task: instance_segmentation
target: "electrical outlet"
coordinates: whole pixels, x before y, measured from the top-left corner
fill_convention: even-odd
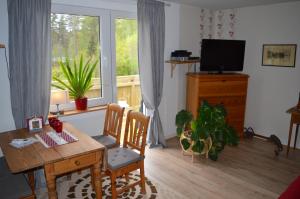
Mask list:
[[[5,45],[0,43],[0,48],[5,48]]]

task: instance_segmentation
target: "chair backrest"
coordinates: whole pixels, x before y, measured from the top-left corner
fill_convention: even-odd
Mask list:
[[[112,136],[116,138],[116,143],[120,144],[120,138],[122,125],[124,110],[126,108],[123,108],[117,104],[108,104],[106,112],[105,119],[103,135],[108,135]]]
[[[144,155],[147,134],[150,117],[146,117],[146,116],[139,112],[137,112],[129,111],[127,115],[125,131],[123,146],[123,147],[128,148],[137,149],[140,153],[140,155]]]

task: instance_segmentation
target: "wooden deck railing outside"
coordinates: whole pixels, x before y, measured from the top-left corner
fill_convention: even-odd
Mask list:
[[[129,107],[137,111],[139,109],[141,101],[141,95],[140,84],[139,75],[131,75],[127,76],[117,76],[117,101],[123,101],[129,105]],[[99,93],[101,93],[101,91],[100,78],[94,78],[93,81],[93,87],[88,91],[87,96],[89,98],[94,98],[99,97]],[[104,81],[103,84],[105,84]]]

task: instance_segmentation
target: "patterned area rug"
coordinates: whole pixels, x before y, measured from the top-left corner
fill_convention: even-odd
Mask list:
[[[67,199],[67,198],[78,199],[91,199],[95,198],[95,193],[92,188],[90,181],[91,179],[90,175],[89,170],[83,170],[80,175],[77,172],[73,173],[70,180],[66,175],[57,179],[57,186],[58,198]],[[137,199],[146,198],[153,199],[157,198],[158,193],[156,188],[151,181],[146,178],[146,193],[145,195],[141,193],[141,189],[138,185],[119,195],[118,198],[122,198],[126,199],[130,198]],[[102,189],[103,199],[107,199],[111,198],[110,181],[110,177],[104,177],[102,180]],[[47,198],[47,188],[43,188],[37,191],[37,199],[43,199]],[[129,175],[130,183],[137,181],[141,178],[138,173],[133,173]],[[125,178],[119,178],[117,181],[117,187],[125,186],[126,182]]]

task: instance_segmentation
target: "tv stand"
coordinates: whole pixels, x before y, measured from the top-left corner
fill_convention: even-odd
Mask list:
[[[241,73],[229,72],[221,71],[223,72],[218,71],[220,72],[214,71],[209,71],[207,72],[199,72],[199,74],[206,75],[204,74],[211,75],[234,75],[239,74]]]
[[[196,117],[198,108],[203,100],[207,101],[211,104],[223,104],[228,113],[226,118],[230,126],[232,126],[237,132],[240,137],[244,136],[243,135],[244,121],[245,113],[247,92],[248,78],[249,76],[245,74],[235,73],[214,74],[200,73],[187,73],[187,84],[186,105],[186,109],[192,113]]]

